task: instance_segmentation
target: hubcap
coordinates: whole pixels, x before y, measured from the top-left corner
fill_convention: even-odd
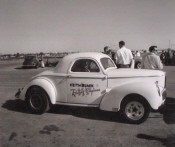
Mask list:
[[[36,109],[40,109],[42,106],[42,102],[43,104],[41,96],[38,94],[32,94],[30,98],[30,103],[32,107],[32,108]]]
[[[129,118],[133,120],[138,120],[143,117],[143,116],[145,112],[145,110],[142,104],[136,101],[131,101],[133,102],[130,102],[126,105],[125,110],[125,112],[128,117]]]

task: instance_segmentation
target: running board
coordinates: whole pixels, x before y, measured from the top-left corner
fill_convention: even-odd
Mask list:
[[[72,103],[68,103],[56,102],[56,104],[69,106],[73,106],[86,107],[99,107],[99,105],[96,105],[94,104],[95,105],[89,104],[90,105],[86,104],[80,104]]]

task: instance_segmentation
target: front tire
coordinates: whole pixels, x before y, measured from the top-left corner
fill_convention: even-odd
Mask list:
[[[142,123],[147,120],[148,117],[150,112],[150,107],[147,101],[142,98],[143,97],[137,97],[139,98],[133,96],[131,97],[130,97],[126,99],[122,102],[121,114],[123,119],[129,123],[134,124],[138,124]]]
[[[50,105],[49,98],[46,92],[45,91],[45,90],[38,86],[35,86],[30,89],[29,90],[27,93],[26,99],[27,103],[28,104],[30,109],[31,109],[32,113],[38,114],[42,114],[46,112],[50,109]]]

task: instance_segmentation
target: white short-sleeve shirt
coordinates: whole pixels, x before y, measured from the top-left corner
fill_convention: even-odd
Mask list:
[[[131,63],[131,59],[133,59],[133,56],[131,50],[126,48],[126,47],[123,46],[123,47],[118,50],[115,55],[116,63],[119,64],[124,64],[122,65],[130,64]]]

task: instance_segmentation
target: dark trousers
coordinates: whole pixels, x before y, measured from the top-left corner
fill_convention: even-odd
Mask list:
[[[118,64],[117,67],[120,68],[130,68],[130,65],[129,64],[123,65],[125,64]]]

